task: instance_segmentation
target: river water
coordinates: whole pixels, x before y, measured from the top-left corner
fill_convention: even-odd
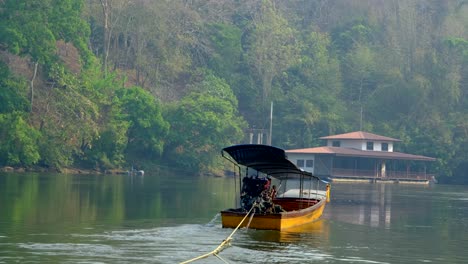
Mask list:
[[[214,250],[234,230],[222,228],[218,212],[222,209],[234,206],[235,185],[233,178],[193,176],[183,172],[172,172],[159,170],[143,176],[36,174],[29,173],[15,174],[0,174],[0,263],[177,263],[191,259]],[[285,232],[240,229],[234,235],[231,245],[219,254],[221,260],[213,256],[194,263],[468,263],[468,186],[442,185],[364,184],[334,183],[331,189],[331,202],[327,205],[322,219],[302,229]]]

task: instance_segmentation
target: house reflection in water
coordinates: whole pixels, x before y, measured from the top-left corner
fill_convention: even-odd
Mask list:
[[[391,207],[392,203],[392,188],[398,187],[392,184],[373,184],[359,185],[363,188],[354,193],[347,188],[342,188],[349,184],[343,183],[341,184],[334,184],[332,188],[332,201],[328,206],[324,213],[324,218],[337,220],[337,221],[360,225],[389,228],[393,219]],[[339,193],[341,194],[333,195],[335,193]],[[351,185],[354,187],[357,185]]]

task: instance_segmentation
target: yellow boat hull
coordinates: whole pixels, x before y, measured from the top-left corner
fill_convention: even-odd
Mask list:
[[[323,199],[317,203],[309,207],[301,209],[278,213],[264,214],[252,214],[248,216],[240,226],[241,227],[246,227],[254,229],[269,230],[276,230],[280,231],[310,223],[320,218],[325,207],[326,201],[327,200]],[[226,210],[221,212],[222,226],[226,228],[237,228],[247,213],[245,212],[240,212],[233,210]]]

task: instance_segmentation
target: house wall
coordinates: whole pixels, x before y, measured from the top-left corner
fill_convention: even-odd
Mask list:
[[[287,155],[289,160],[295,164],[297,166],[305,171],[307,171],[313,173],[314,173],[315,161],[315,156],[314,154],[296,153],[288,153]],[[312,166],[307,166],[307,160],[312,160]],[[303,166],[299,166],[298,163],[299,159],[303,161]]]
[[[337,140],[340,141],[340,147],[348,148],[361,149],[362,149],[363,143],[365,148],[365,142],[363,142],[360,140]],[[332,147],[333,141],[337,141],[335,140],[328,140],[327,142],[327,146]]]
[[[393,143],[391,142],[379,142],[375,141],[374,144],[374,150],[377,151],[382,151],[382,147],[381,149],[382,143],[388,143],[388,152],[393,152]],[[366,147],[365,145],[364,147]]]
[[[339,140],[340,142],[340,147],[346,148],[350,148],[362,150],[367,150],[367,140]],[[391,142],[372,141],[374,144],[374,151],[382,151],[382,143],[387,143],[388,145],[388,152],[393,152],[393,142],[392,142]],[[333,145],[333,141],[337,141],[335,140],[328,140],[327,142],[327,146],[332,147]]]

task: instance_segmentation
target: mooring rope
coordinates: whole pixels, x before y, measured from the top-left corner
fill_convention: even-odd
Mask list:
[[[255,213],[255,212],[251,214],[253,215],[251,215],[248,223],[246,227],[247,227],[247,230],[249,228],[252,220],[255,214]]]
[[[254,203],[251,208],[244,217],[238,225],[228,237],[224,240],[222,242],[217,248],[210,252],[195,258],[182,262],[179,264],[184,264],[193,262],[201,259],[206,258],[212,255],[216,256],[218,258],[226,263],[228,263],[218,255],[224,248],[227,245],[229,245],[229,243],[232,239],[232,238],[235,233],[240,227],[245,220],[256,206],[256,203]]]

